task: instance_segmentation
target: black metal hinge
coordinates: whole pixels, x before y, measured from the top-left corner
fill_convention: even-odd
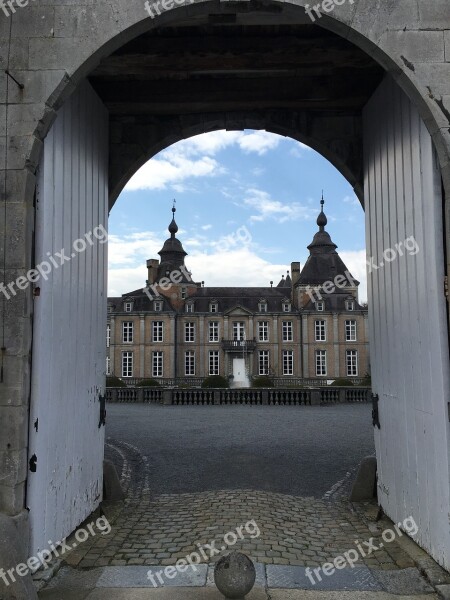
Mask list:
[[[372,394],[372,422],[373,426],[378,428],[379,430],[381,427],[379,419],[379,396],[376,394]]]
[[[102,425],[106,425],[106,396],[100,395],[99,394],[100,410],[100,417],[98,427],[99,429]]]

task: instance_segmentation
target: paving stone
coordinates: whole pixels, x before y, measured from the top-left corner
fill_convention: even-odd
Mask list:
[[[424,580],[417,568],[405,568],[407,569],[392,571],[383,571],[373,570],[372,574],[381,585],[385,591],[394,594],[410,594],[431,593],[435,590]]]
[[[300,567],[290,566],[284,567],[276,565],[273,566],[269,565],[266,568],[268,588],[300,589],[331,590],[349,590],[372,591],[378,591],[382,589],[380,585],[367,567],[355,567],[352,569],[335,570],[332,576],[325,576],[321,570],[320,574],[322,578],[320,582],[313,572],[310,573],[313,580],[308,576],[305,567]]]

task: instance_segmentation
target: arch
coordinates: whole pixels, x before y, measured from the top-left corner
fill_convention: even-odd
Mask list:
[[[380,35],[385,31],[394,11],[394,17],[402,19],[401,15],[395,15],[396,7],[379,11],[374,24],[368,1],[352,5],[347,3],[336,5],[332,13],[323,15],[315,24],[349,41],[375,60],[397,83],[417,108],[433,139],[438,155],[445,188],[450,196],[450,142],[446,134],[448,122],[438,98],[434,96],[430,87],[421,83],[415,73],[414,65],[398,52],[392,40],[383,47]],[[253,0],[233,3],[232,7],[214,0],[191,3],[186,1],[186,5],[177,7],[151,19],[142,10],[142,16],[135,17],[131,8],[123,12],[128,23],[111,30],[95,48],[89,51],[85,59],[73,64],[66,70],[67,74],[45,101],[46,110],[57,110],[67,98],[90,73],[100,60],[141,34],[160,26],[174,26],[181,21],[185,22],[190,18],[207,18],[213,8],[214,15],[229,15],[234,12],[241,15],[266,14],[285,23],[310,23],[305,10],[309,0],[269,0],[263,3]],[[329,149],[325,148],[316,140],[297,137],[289,133],[291,137],[308,144],[322,154],[343,173],[350,183],[354,184],[354,176]],[[53,121],[43,114],[34,134],[36,139],[29,153],[29,159],[39,154],[40,141],[45,137]],[[168,145],[170,141],[166,140],[147,153],[140,164]],[[357,196],[362,197],[361,186],[355,185]],[[269,128],[271,132],[287,135],[280,130]],[[138,169],[139,159],[133,168]],[[214,130],[204,128],[202,132]],[[36,160],[30,160],[30,164],[34,164]]]

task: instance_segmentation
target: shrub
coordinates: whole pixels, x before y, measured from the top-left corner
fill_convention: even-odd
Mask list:
[[[106,379],[106,387],[108,388],[121,387],[126,387],[126,384],[116,376],[107,376]]]
[[[229,384],[227,380],[223,377],[218,375],[214,375],[208,377],[203,380],[201,387],[204,388],[228,388]]]
[[[270,377],[266,376],[260,376],[258,377],[254,377],[252,383],[252,387],[261,388],[265,388],[274,387],[274,383],[272,379]]]
[[[351,380],[344,378],[339,378],[335,380],[334,381],[331,385],[334,387],[353,387],[353,384]]]
[[[161,385],[160,384],[157,380],[150,378],[148,379],[144,379],[138,382],[137,385],[139,387],[158,387]]]
[[[371,375],[368,373],[366,373],[360,385],[366,387],[371,387]]]

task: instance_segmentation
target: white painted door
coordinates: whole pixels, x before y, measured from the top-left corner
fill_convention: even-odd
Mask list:
[[[35,243],[36,265],[46,261],[50,266],[49,273],[36,284],[40,290],[34,301],[34,318],[29,458],[35,461],[35,469],[29,471],[27,497],[31,526],[31,553],[48,548],[49,540],[56,542],[74,530],[98,505],[102,497],[102,468],[104,437],[104,426],[99,427],[99,394],[103,392],[105,364],[106,298],[106,255],[108,143],[107,139],[108,119],[106,110],[90,86],[85,84],[65,104],[46,138],[38,176]]]
[[[234,387],[244,387],[246,382],[245,360],[242,358],[233,358],[233,379]]]
[[[381,428],[375,430],[378,465],[378,493],[380,502],[387,514],[397,523],[412,516],[419,527],[415,540],[446,568],[450,568],[450,487],[449,483],[450,429],[448,406],[450,399],[450,381],[447,320],[444,292],[443,208],[441,180],[436,154],[429,134],[416,109],[393,81],[387,77],[367,105],[364,114],[366,231],[368,256],[373,258],[374,269],[368,279],[369,297],[370,347],[373,387],[379,398]]]

